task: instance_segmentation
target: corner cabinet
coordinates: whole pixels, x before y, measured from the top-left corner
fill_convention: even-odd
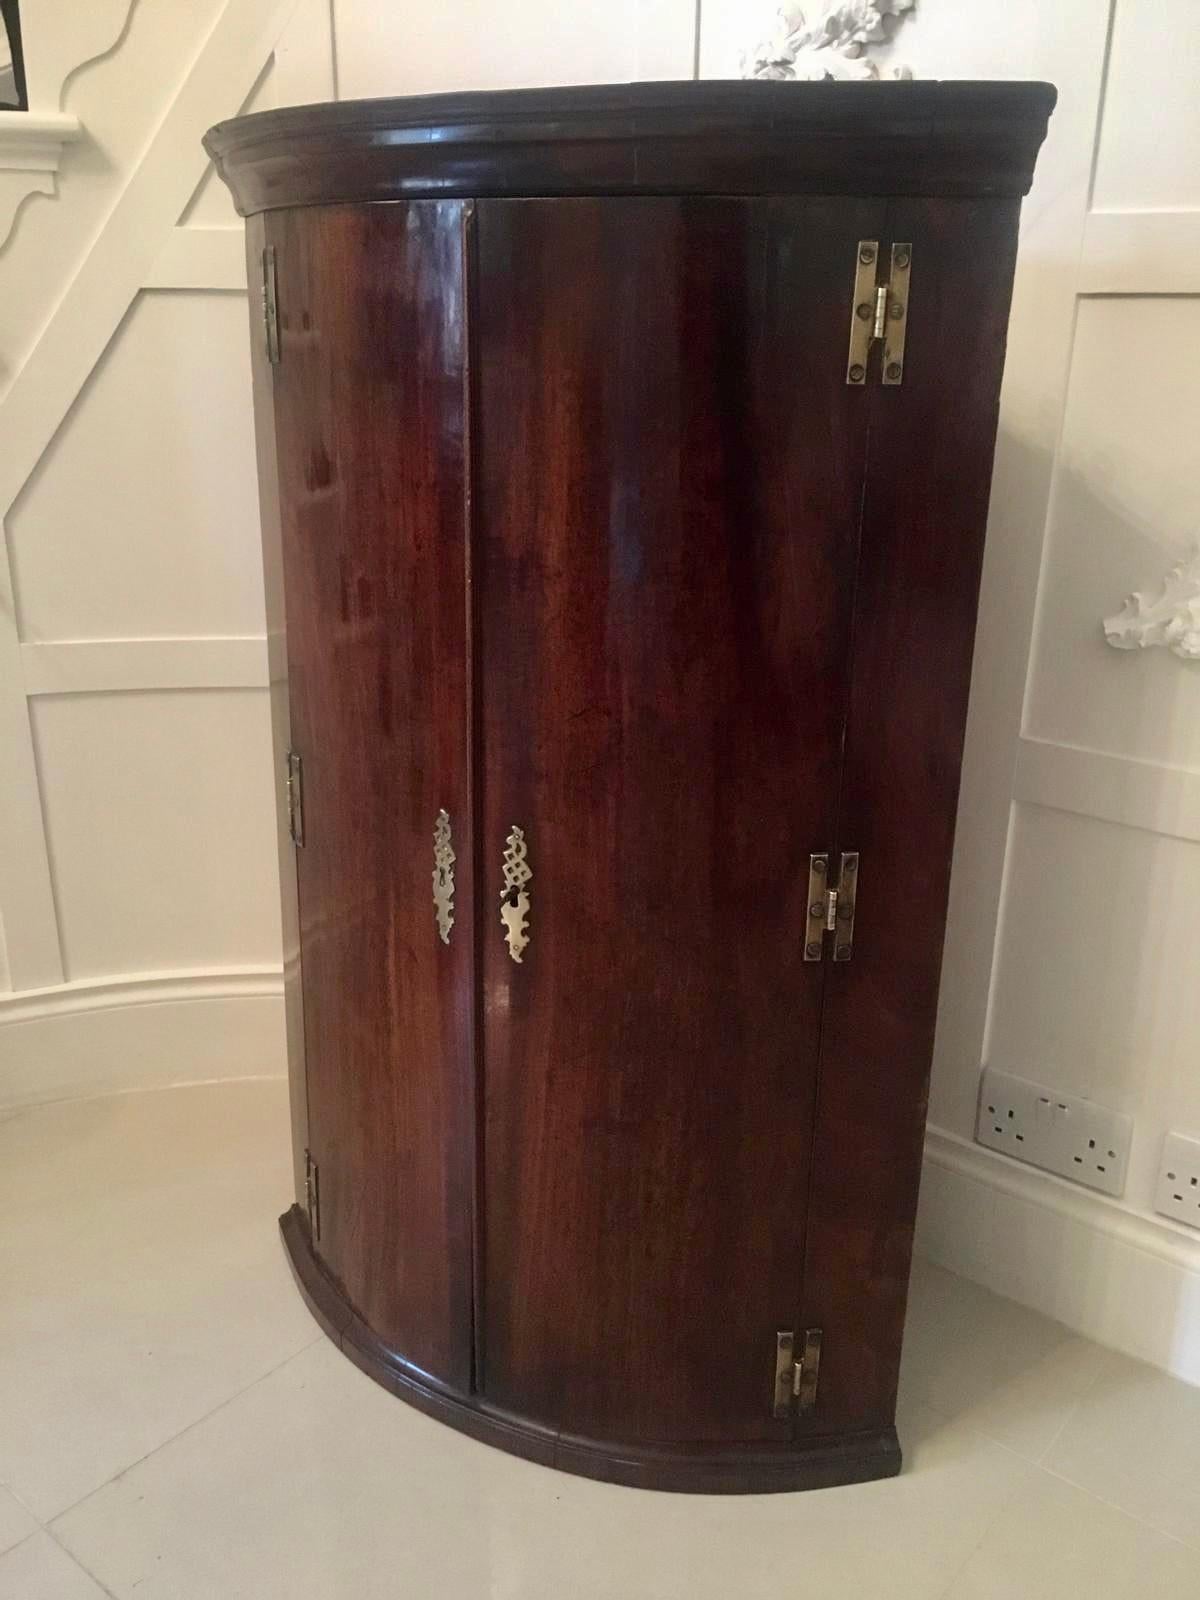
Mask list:
[[[551,1465],[633,1485],[719,1491],[786,1489],[884,1476],[900,1468],[894,1414],[976,607],[1019,208],[1054,98],[1047,85],[687,83],[430,97],[268,112],[218,126],[206,141],[248,222],[256,400],[280,804],[297,1201],[281,1224],[298,1282],[319,1322],[350,1358],[397,1395],[480,1439]]]

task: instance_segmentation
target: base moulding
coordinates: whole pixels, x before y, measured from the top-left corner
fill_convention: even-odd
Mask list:
[[[489,1406],[485,1400],[454,1394],[389,1351],[353,1311],[314,1254],[304,1212],[295,1204],[280,1219],[281,1238],[298,1287],[320,1327],[345,1355],[385,1389],[429,1415],[482,1442],[539,1464],[615,1484],[681,1492],[720,1493],[758,1493],[828,1487],[897,1475],[903,1460],[894,1427],[836,1440],[816,1438],[774,1451],[759,1446],[718,1451],[709,1446],[627,1446],[570,1436]]]

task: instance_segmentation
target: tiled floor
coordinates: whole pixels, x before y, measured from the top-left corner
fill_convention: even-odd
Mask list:
[[[326,1343],[293,1292],[276,1239],[274,1215],[291,1182],[282,1084],[209,1086],[34,1109],[0,1120],[0,1552],[0,1600],[394,1600],[907,1600],[1187,1600],[1200,1595],[1200,1393],[1074,1337],[1061,1327],[930,1267],[917,1268],[900,1417],[907,1470],[895,1481],[803,1495],[715,1498],[637,1492],[552,1473],[466,1440],[384,1395]]]

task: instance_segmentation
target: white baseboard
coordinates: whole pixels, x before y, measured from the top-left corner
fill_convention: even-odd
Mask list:
[[[282,973],[274,967],[121,975],[46,988],[0,994],[0,1108],[70,1098],[223,1079],[280,1076],[286,1072]]]
[[[1058,1320],[1091,1339],[1200,1385],[1200,1236],[1164,1218],[1128,1209],[1126,1205],[992,1152],[936,1126],[928,1128],[917,1235],[917,1251],[931,1261]]]

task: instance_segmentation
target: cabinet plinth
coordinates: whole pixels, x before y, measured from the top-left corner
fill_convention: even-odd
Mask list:
[[[980,569],[1019,208],[1054,95],[1035,84],[786,85],[699,83],[428,97],[265,113],[218,126],[206,141],[248,222],[255,394],[272,669],[297,1201],[280,1224],[301,1293],[339,1348],[392,1392],[478,1438],[546,1464],[636,1486],[728,1492],[812,1487],[891,1475],[901,1466],[894,1416]]]

